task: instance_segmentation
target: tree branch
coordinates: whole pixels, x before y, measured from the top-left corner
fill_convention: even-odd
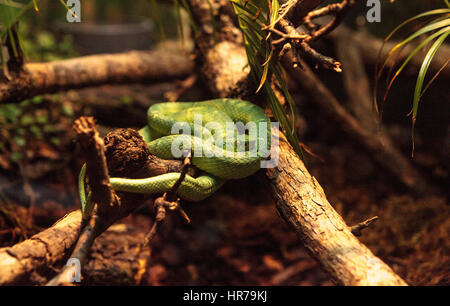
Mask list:
[[[94,55],[46,63],[28,63],[24,65],[23,71],[16,75],[9,81],[0,76],[0,103],[15,103],[39,94],[52,93],[64,90],[80,88],[105,84],[124,83],[170,79],[185,77],[194,69],[193,61],[186,55],[169,52],[165,50],[157,50],[149,52],[133,51],[117,54]]]
[[[0,249],[0,285],[6,285],[19,284],[28,280],[33,272],[42,270],[44,268],[48,269],[64,258],[71,249],[79,236],[81,221],[81,211],[77,210],[68,214],[58,221],[51,227],[16,245]]]
[[[278,151],[279,160],[276,168],[267,170],[267,175],[279,213],[283,218],[297,233],[312,256],[317,259],[323,268],[338,285],[407,285],[404,281],[397,275],[382,261],[378,258],[352,234],[351,230],[329,203],[323,190],[315,178],[311,176],[283,135],[281,134]]]

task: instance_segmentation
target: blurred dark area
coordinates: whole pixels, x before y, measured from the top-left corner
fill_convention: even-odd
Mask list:
[[[350,226],[376,215],[381,218],[359,238],[411,285],[450,285],[450,246],[448,239],[450,224],[448,199],[450,162],[450,120],[448,79],[438,77],[422,98],[415,128],[415,157],[410,161],[444,192],[441,196],[414,195],[399,184],[376,164],[367,153],[331,121],[295,86],[291,89],[300,117],[298,129],[301,141],[315,154],[306,156],[306,167],[320,182],[329,200]],[[50,226],[65,214],[80,207],[77,182],[80,168],[83,162],[73,129],[73,121],[80,116],[94,116],[102,135],[118,127],[139,128],[146,124],[146,109],[153,104],[167,100],[167,93],[176,91],[179,86],[176,82],[157,82],[149,84],[107,85],[35,97],[22,102],[0,106],[0,247],[11,246]],[[331,280],[308,254],[295,234],[278,215],[263,176],[260,172],[254,177],[229,182],[212,197],[199,203],[187,203],[183,205],[192,220],[187,226],[177,215],[171,215],[152,244],[150,257],[139,285],[332,285]],[[191,46],[188,17],[183,13],[184,39],[180,40],[175,8],[169,3],[161,3],[156,13],[150,1],[82,1],[82,23],[66,23],[66,9],[57,1],[39,1],[39,15],[31,9],[19,26],[28,61],[51,61],[93,54],[164,48],[169,52],[187,52]],[[416,74],[403,74],[392,87],[385,106],[381,123],[406,157],[411,155],[411,118],[407,116],[411,109]],[[363,0],[346,19],[346,25],[358,31],[365,31],[382,39],[402,21],[426,10],[443,7],[443,0],[397,0],[393,3],[382,1],[382,23],[365,23],[366,4]],[[144,208],[123,220],[124,231],[108,231],[99,237],[98,248],[104,236],[110,234],[143,237],[151,225],[153,214]],[[346,100],[341,74],[318,69],[317,74],[341,102]],[[196,83],[179,97],[179,101],[196,101],[213,98],[201,82]],[[318,46],[332,56],[336,55],[331,44],[319,41]],[[374,86],[374,65],[366,65],[367,77]],[[108,279],[90,280],[86,284],[109,284]],[[387,83],[386,76],[379,83]]]

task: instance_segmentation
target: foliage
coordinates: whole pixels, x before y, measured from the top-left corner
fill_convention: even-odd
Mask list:
[[[415,88],[413,96],[412,107],[410,114],[412,117],[412,156],[414,153],[414,128],[418,113],[419,101],[425,92],[438,75],[447,65],[449,61],[440,69],[424,88],[424,82],[431,62],[436,53],[450,33],[450,4],[448,0],[444,0],[447,8],[432,10],[423,13],[410,18],[403,22],[398,26],[385,38],[385,42],[389,40],[393,35],[406,26],[416,25],[419,20],[426,18],[429,19],[415,31],[393,47],[389,52],[385,60],[381,66],[381,68],[377,67],[377,81],[379,80],[383,72],[388,65],[389,61],[394,61],[396,57],[406,45],[410,44],[415,40],[425,35],[425,39],[416,46],[414,48],[396,71],[389,83],[379,111],[381,117],[383,107],[390,89],[396,79],[406,66],[417,53],[422,50],[428,48],[428,50],[423,60],[422,65],[418,74]],[[375,106],[378,111],[378,104],[375,100]]]
[[[279,16],[279,4],[278,0],[265,1],[255,4],[245,0],[231,0],[234,9],[239,21],[239,25],[242,32],[249,64],[253,75],[259,84],[257,92],[263,89],[269,106],[273,114],[285,132],[288,140],[299,157],[303,159],[303,153],[297,136],[294,127],[295,114],[294,109],[295,105],[287,87],[283,69],[277,56],[274,56],[275,52],[271,34],[263,30],[262,24],[273,28]],[[282,104],[275,94],[275,89],[270,76],[274,76],[284,95],[288,103],[291,113],[292,121],[289,120],[286,112]]]
[[[46,31],[40,31],[35,37],[31,38],[30,27],[26,24],[22,24],[17,33],[13,34],[13,27],[24,15],[28,10],[33,9],[39,14],[39,8],[38,4],[39,0],[24,1],[12,0],[0,0],[0,62],[6,75],[8,75],[6,63],[6,56],[5,49],[1,46],[5,45],[8,37],[14,54],[8,56],[19,56],[18,50],[21,49],[26,55],[31,54],[32,60],[45,61],[74,56],[76,55],[73,50],[72,39],[68,36],[64,36],[61,42],[57,43],[53,35]],[[68,10],[70,11],[64,0],[58,1]]]
[[[21,163],[25,160],[40,156],[53,157],[50,151],[56,150],[67,143],[65,139],[67,129],[70,128],[72,122],[75,115],[75,111],[71,103],[65,101],[61,102],[58,95],[52,96],[35,96],[34,98],[25,100],[19,103],[4,104],[0,105],[0,126],[2,127],[0,131],[0,167],[8,169],[12,165]],[[43,143],[49,144],[43,150],[42,146]]]

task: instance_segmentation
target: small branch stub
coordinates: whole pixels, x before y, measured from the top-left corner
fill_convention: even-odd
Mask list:
[[[375,216],[362,222],[357,224],[350,227],[351,231],[354,235],[358,237],[362,235],[362,230],[368,227],[374,222],[379,219],[378,216]]]

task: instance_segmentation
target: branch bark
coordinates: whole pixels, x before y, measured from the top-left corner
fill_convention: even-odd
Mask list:
[[[77,210],[68,214],[45,231],[41,232],[26,240],[13,246],[0,249],[0,285],[20,284],[22,282],[29,281],[30,276],[34,271],[38,271],[52,266],[64,258],[71,249],[78,238],[81,222],[81,211]]]
[[[79,259],[82,267],[84,266],[86,257],[94,239],[106,230],[111,224],[124,217],[144,203],[147,197],[140,195],[119,193],[121,205],[109,206],[109,202],[104,201],[110,198],[104,184],[97,184],[103,180],[105,169],[95,169],[96,166],[102,168],[101,164],[103,148],[98,148],[98,139],[88,132],[85,141],[87,146],[92,147],[85,150],[89,153],[90,164],[94,163],[91,178],[98,181],[94,186],[99,186],[100,196],[99,202],[104,208],[99,210],[100,215],[95,215],[85,227],[81,230],[82,215],[79,210],[71,213],[58,222],[52,227],[15,246],[0,249],[0,285],[18,284],[22,281],[29,284],[32,271],[45,271],[47,275],[52,266],[67,257],[70,251],[74,250],[71,257]],[[123,177],[143,178],[171,172],[180,172],[183,168],[183,163],[179,161],[168,161],[159,159],[150,154],[144,141],[135,130],[128,129],[119,129],[112,132],[105,137],[108,172]],[[51,285],[66,284],[68,279],[72,276],[74,266],[69,268],[65,266],[60,276],[49,283]],[[87,127],[84,123],[82,131],[86,131]]]
[[[39,94],[52,93],[64,90],[80,88],[105,84],[124,83],[180,78],[189,75],[194,67],[193,61],[185,55],[164,50],[148,51],[134,51],[118,54],[95,55],[45,63],[28,63],[24,65],[23,71],[16,75],[9,81],[0,77],[0,103],[14,103]]]
[[[378,258],[352,234],[350,229],[341,217],[333,208],[328,201],[323,190],[315,178],[309,174],[303,163],[298,157],[282,134],[281,134],[278,150],[279,161],[276,168],[267,170],[267,175],[279,213],[283,218],[296,232],[312,256],[318,260],[322,267],[331,277],[335,283],[342,285],[384,285],[407,285],[404,281],[397,275],[382,261]]]

